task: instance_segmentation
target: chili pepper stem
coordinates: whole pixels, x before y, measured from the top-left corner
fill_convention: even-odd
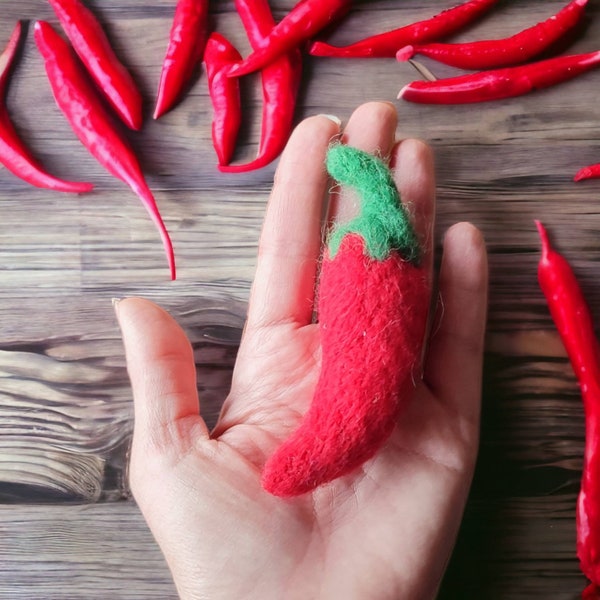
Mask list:
[[[437,81],[438,79],[433,73],[432,71],[425,66],[419,62],[413,59],[409,59],[408,61],[411,66],[422,76],[424,80],[429,81]]]

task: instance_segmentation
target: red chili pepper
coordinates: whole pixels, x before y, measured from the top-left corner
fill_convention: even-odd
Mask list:
[[[234,66],[230,71],[231,76],[240,76],[261,69],[279,57],[304,43],[346,12],[352,0],[302,0],[274,27],[256,50],[240,63]]]
[[[311,404],[298,429],[276,451],[266,463],[262,478],[263,487],[272,494],[287,497],[308,492],[322,484],[349,473],[374,455],[392,432],[399,412],[407,403],[414,392],[424,338],[430,292],[427,274],[420,262],[421,250],[408,216],[402,207],[393,179],[387,166],[377,158],[349,146],[337,145],[330,149],[326,165],[330,174],[341,183],[355,187],[361,198],[362,212],[356,219],[334,231],[330,237],[320,276],[318,315],[322,352],[321,372]]]
[[[236,141],[242,119],[240,92],[238,79],[229,77],[228,73],[231,65],[241,60],[241,56],[232,44],[221,34],[214,32],[209,38],[206,45],[204,56],[208,79],[209,90],[214,112],[212,127],[212,133],[213,145],[217,154],[219,165],[227,165],[233,156]]]
[[[600,178],[600,163],[585,166],[578,171],[574,177],[574,181],[578,182],[582,180],[596,178]]]
[[[131,75],[115,54],[101,25],[91,11],[79,0],[48,0],[55,12],[66,34],[82,61],[102,92],[126,125],[136,131],[142,127],[142,97]]]
[[[536,90],[552,86],[571,79],[600,65],[600,50],[590,53],[562,56],[518,66],[486,71],[433,81],[414,81],[408,84],[399,92],[398,97],[411,102],[438,104],[456,104],[482,102],[519,96]]]
[[[400,61],[408,60],[418,53],[442,63],[465,69],[491,69],[523,63],[540,54],[560,39],[577,25],[583,15],[588,0],[573,0],[556,14],[546,20],[507,38],[496,40],[481,40],[472,42],[451,44],[435,43],[423,45],[409,45],[399,50],[395,57]]]
[[[263,105],[261,138],[257,157],[248,164],[219,166],[219,170],[226,172],[246,172],[266,166],[278,157],[287,143],[292,129],[298,89],[300,84],[302,64],[300,50],[295,48],[263,68],[261,72],[263,96]],[[263,39],[267,37],[275,25],[267,0],[236,0],[236,6],[253,48],[258,48]]]
[[[474,21],[496,4],[497,0],[470,0],[462,4],[446,10],[429,19],[410,24],[387,32],[369,37],[347,46],[337,47],[317,40],[311,47],[309,53],[314,56],[327,57],[355,58],[378,57],[394,57],[399,49],[410,44],[423,43],[439,39],[450,35]]]
[[[68,43],[63,40],[48,22],[38,21],[35,25],[35,41],[44,60],[47,74],[58,106],[64,114],[81,142],[104,168],[117,178],[123,181],[138,195],[160,233],[167,256],[172,279],[175,279],[175,264],[172,244],[151,191],[146,182],[137,158],[125,140],[119,133],[95,91],[86,77]]]
[[[11,72],[22,35],[21,23],[17,21],[6,48],[0,56],[0,163],[15,175],[34,186],[69,193],[82,193],[91,191],[93,187],[92,183],[72,182],[59,179],[43,171],[31,156],[27,148],[16,132],[9,116],[5,101],[9,76]]]
[[[600,394],[600,348],[596,338],[591,314],[575,275],[566,259],[551,247],[546,230],[540,222],[535,221],[542,241],[542,254],[538,268],[538,277],[541,288],[547,300],[551,315],[565,347],[582,392],[586,423],[586,436],[583,472],[577,506],[577,553],[582,571],[593,584],[587,588],[585,597],[598,597],[592,594],[600,584]]]
[[[176,6],[169,42],[161,73],[154,119],[158,118],[172,108],[181,95],[183,89],[190,79],[203,54],[208,34],[208,12],[209,4],[208,0],[179,0]]]

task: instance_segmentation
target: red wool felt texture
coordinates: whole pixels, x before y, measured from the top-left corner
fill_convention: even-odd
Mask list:
[[[399,411],[414,393],[415,381],[419,379],[420,362],[429,305],[429,287],[425,270],[405,260],[394,250],[385,260],[375,260],[366,255],[363,238],[357,234],[349,234],[343,240],[335,257],[325,256],[320,277],[318,313],[322,350],[321,372],[311,406],[297,430],[278,449],[265,466],[262,479],[263,487],[272,494],[283,497],[290,497],[311,491],[320,485],[351,472],[373,456],[391,434]]]

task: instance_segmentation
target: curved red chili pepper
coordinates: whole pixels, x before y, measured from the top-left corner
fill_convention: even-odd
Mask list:
[[[600,51],[588,53],[562,56],[518,66],[486,71],[433,81],[414,81],[408,84],[399,92],[398,97],[411,102],[437,104],[453,104],[483,102],[519,96],[536,90],[552,86],[574,78],[600,65]]]
[[[422,45],[408,45],[397,52],[396,57],[399,61],[407,60],[418,54],[458,68],[477,70],[482,69],[491,69],[523,63],[539,55],[576,26],[582,18],[588,0],[573,0],[556,14],[546,20],[507,38],[496,40],[481,40],[472,42],[451,44],[433,43]]]
[[[280,56],[292,50],[311,38],[347,11],[351,0],[301,0],[271,31],[269,35],[262,41],[259,48],[238,64],[233,66],[230,71],[230,76],[241,76],[263,68]]]
[[[335,179],[356,189],[361,197],[362,215],[332,233],[320,273],[318,315],[322,354],[321,371],[311,404],[298,429],[271,456],[264,467],[262,483],[266,490],[278,496],[291,496],[308,492],[320,485],[351,472],[375,454],[393,430],[398,414],[414,392],[424,338],[429,302],[429,282],[425,271],[420,265],[420,248],[387,166],[374,157],[351,147],[339,145],[330,149],[327,168]]]
[[[292,129],[298,91],[301,77],[302,63],[300,50],[296,48],[266,66],[261,71],[263,98],[263,106],[261,138],[257,157],[249,163],[238,165],[220,165],[219,170],[226,172],[245,172],[261,168],[269,164],[279,156],[286,144]],[[275,25],[267,0],[236,0],[236,6],[253,48],[258,48],[263,39],[267,37]]]
[[[565,347],[582,392],[586,423],[586,436],[583,472],[577,504],[577,553],[582,571],[592,583],[585,591],[585,597],[597,597],[600,580],[600,393],[600,348],[596,338],[591,314],[575,275],[566,259],[551,247],[546,230],[540,222],[535,221],[542,241],[542,254],[538,267],[538,277],[541,288],[547,300],[551,315]]]
[[[209,90],[214,112],[212,127],[212,135],[213,143],[218,159],[219,165],[228,165],[234,153],[237,136],[241,125],[242,117],[239,81],[227,75],[231,65],[241,60],[241,56],[232,44],[221,34],[214,32],[209,38],[206,45],[204,56],[208,79]]]
[[[21,22],[17,22],[6,48],[0,56],[0,163],[8,170],[21,179],[37,187],[70,193],[82,193],[91,191],[94,186],[90,183],[64,181],[43,171],[32,157],[15,130],[8,113],[5,102],[6,92],[9,77],[15,58],[22,34]]]
[[[156,106],[153,119],[157,119],[173,107],[179,98],[184,87],[190,79],[203,54],[208,34],[208,12],[209,4],[208,0],[179,0],[176,7],[165,58],[163,62],[158,91]]]
[[[130,73],[116,56],[102,27],[92,12],[79,0],[48,0],[55,12],[67,36],[84,64],[101,91],[106,97],[125,124],[132,129],[139,130],[142,125],[142,97]]]
[[[399,49],[410,44],[423,43],[446,37],[473,22],[491,8],[499,0],[469,0],[462,4],[443,11],[432,18],[417,22],[380,34],[369,37],[347,46],[337,47],[317,40],[311,47],[309,53],[314,56],[327,57],[356,58],[379,57],[394,57]]]
[[[69,122],[73,130],[83,144],[102,166],[108,170],[112,175],[126,183],[139,197],[160,233],[167,256],[172,279],[175,279],[175,262],[171,241],[153,196],[147,184],[136,156],[131,148],[117,130],[95,91],[87,79],[70,47],[47,22],[39,21],[35,23],[35,41],[44,60],[47,74],[57,104]]]

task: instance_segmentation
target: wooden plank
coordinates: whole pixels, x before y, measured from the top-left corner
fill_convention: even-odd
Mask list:
[[[8,600],[18,598],[33,600],[43,598],[47,600],[115,598],[121,600],[176,599],[177,595],[164,559],[134,502],[117,502],[112,504],[39,506],[33,505],[20,505],[16,515],[14,506],[0,506],[0,599]]]

